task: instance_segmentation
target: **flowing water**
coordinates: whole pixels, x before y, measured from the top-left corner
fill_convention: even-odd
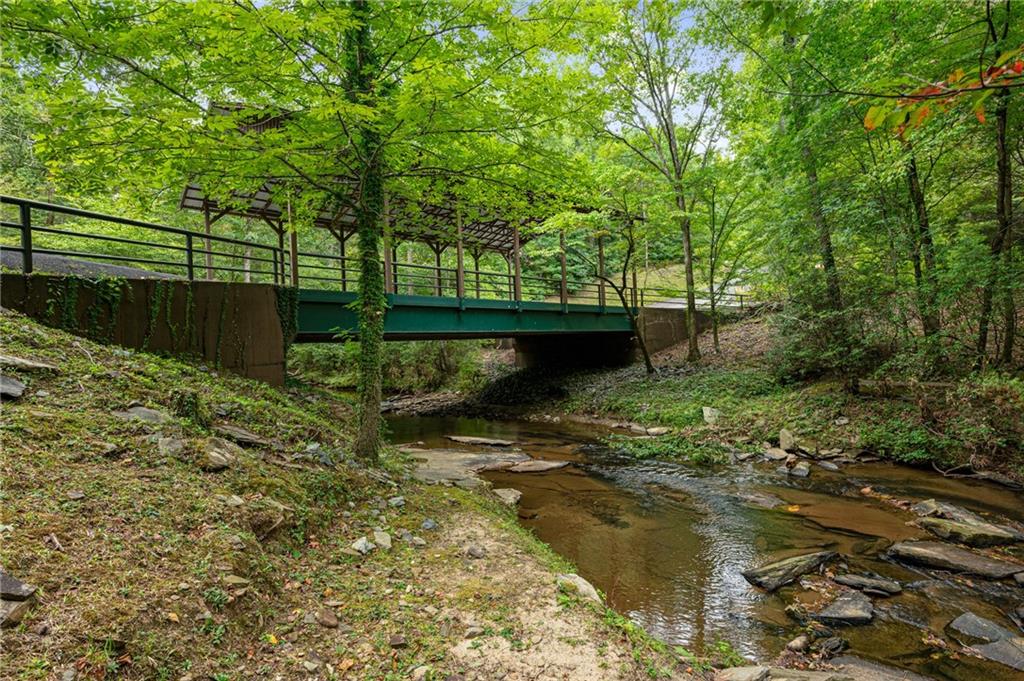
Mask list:
[[[874,598],[876,617],[871,625],[836,629],[856,655],[939,679],[1000,681],[1024,677],[1008,667],[966,656],[938,656],[923,640],[929,630],[942,636],[945,625],[966,610],[1014,629],[1006,614],[1024,602],[1024,589],[1009,582],[959,579],[941,580],[885,560],[881,554],[893,541],[925,537],[922,531],[908,523],[913,516],[882,500],[861,494],[862,487],[912,500],[935,498],[974,510],[1024,521],[1024,496],[987,483],[946,478],[934,473],[881,463],[848,465],[837,473],[815,467],[809,479],[795,479],[778,472],[773,464],[749,462],[715,466],[632,460],[615,454],[599,442],[604,432],[593,426],[438,417],[390,417],[393,442],[422,442],[426,447],[452,448],[447,433],[508,439],[534,458],[569,460],[573,465],[543,474],[486,473],[493,485],[521,490],[520,522],[578,566],[581,575],[607,594],[609,604],[664,641],[700,651],[725,640],[744,656],[770,662],[799,631],[799,625],[783,612],[793,602],[814,603],[816,592],[795,585],[769,595],[749,585],[740,573],[749,567],[813,550],[830,549],[842,554],[851,572],[872,572],[904,583],[904,593],[891,598]]]

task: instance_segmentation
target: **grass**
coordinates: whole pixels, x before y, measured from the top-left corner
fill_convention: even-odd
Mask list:
[[[59,373],[8,371],[28,386],[22,399],[3,403],[0,507],[2,511],[0,541],[6,571],[40,588],[36,604],[20,625],[5,631],[0,661],[6,679],[53,678],[74,667],[81,678],[176,679],[309,678],[305,664],[315,655],[323,678],[399,679],[419,665],[430,664],[437,678],[465,671],[450,652],[463,636],[432,608],[487,622],[487,639],[504,640],[517,655],[528,656],[534,644],[521,622],[525,598],[543,584],[554,594],[553,572],[573,571],[572,566],[518,524],[514,515],[491,498],[454,488],[422,486],[407,480],[407,461],[392,452],[379,469],[367,469],[349,457],[353,416],[351,405],[297,384],[285,391],[192,366],[190,362],[97,345],[4,311],[0,319],[5,354],[57,364]],[[274,443],[269,447],[242,451],[231,468],[213,473],[202,469],[204,448],[220,420],[241,426]],[[671,669],[675,659],[624,639],[598,615],[573,603],[566,615],[576,623],[579,639],[626,650],[648,664]],[[489,571],[478,571],[462,557],[457,532],[475,525],[515,560],[494,560]],[[351,554],[350,543],[381,525],[393,536],[394,548],[364,557]],[[169,415],[162,425],[123,420],[113,414],[136,401]],[[344,626],[334,630],[306,620],[323,607],[332,607]],[[337,464],[329,467],[305,454],[307,445],[315,442],[331,454]],[[398,539],[402,530],[424,534],[428,547],[419,550]],[[421,532],[420,523],[429,516],[456,536]],[[160,449],[161,438],[182,440],[181,451],[172,455]],[[407,503],[398,511],[382,500],[400,492]],[[410,645],[392,649],[390,636],[401,633]],[[35,632],[45,622],[50,630],[44,636]]]

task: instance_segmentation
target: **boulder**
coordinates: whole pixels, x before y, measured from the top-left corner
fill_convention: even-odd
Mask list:
[[[12,400],[21,398],[26,388],[25,384],[12,377],[0,374],[0,399],[5,400]]]
[[[207,471],[213,472],[225,469],[231,466],[239,457],[243,452],[238,446],[219,437],[211,437],[206,442],[203,455],[202,468]]]
[[[577,574],[573,573],[559,574],[556,577],[556,584],[560,590],[577,593],[582,597],[600,604],[602,603],[602,599],[593,585],[589,582]]]
[[[702,416],[705,423],[709,425],[716,425],[721,416],[721,411],[715,408],[704,406],[706,407],[702,407]]]
[[[509,447],[516,443],[512,441],[503,439],[469,436],[445,435],[446,439],[462,444],[498,447]]]
[[[850,574],[844,574],[834,577],[833,581],[839,584],[870,593],[887,596],[901,593],[902,589],[899,583],[895,581],[882,578]]]
[[[513,507],[517,505],[523,495],[519,490],[508,488],[493,489],[494,494],[501,500],[503,504]]]
[[[339,621],[333,609],[324,607],[318,610],[315,615],[315,621],[325,628],[338,628],[339,624]]]
[[[811,469],[809,463],[805,461],[798,461],[793,467],[789,469],[789,475],[802,478],[806,478],[810,476]]]
[[[792,582],[802,575],[816,570],[822,565],[837,555],[829,550],[792,557],[760,567],[747,570],[741,573],[747,581],[768,591],[773,591],[784,585]]]
[[[0,571],[0,599],[12,601],[24,601],[32,597],[36,591],[36,587],[32,586],[1,570]]]
[[[790,452],[797,450],[797,443],[795,435],[787,429],[781,429],[779,435],[779,448],[785,451]]]
[[[780,448],[768,448],[765,452],[765,456],[768,460],[775,461],[783,461],[787,459],[789,455],[786,451]]]
[[[889,550],[889,554],[896,559],[916,564],[962,573],[972,574],[991,579],[1002,579],[1024,570],[1024,565],[996,559],[950,545],[931,541],[905,541],[893,545]]]
[[[838,598],[815,615],[816,618],[830,625],[856,625],[869,623],[873,617],[873,606],[870,598],[858,591],[849,591],[840,594]]]
[[[556,461],[535,459],[515,464],[506,469],[508,472],[519,473],[529,473],[544,472],[559,469],[569,465],[569,461]]]
[[[373,542],[379,547],[384,550],[390,550],[392,547],[392,540],[390,536],[387,532],[377,530],[373,532]]]
[[[5,628],[16,626],[24,617],[31,608],[34,603],[34,599],[20,600],[8,600],[4,599],[0,601],[0,626]]]
[[[975,547],[985,547],[1006,544],[1020,541],[1020,537],[1016,533],[1009,529],[985,522],[962,522],[939,517],[923,517],[916,523],[938,537]]]
[[[179,457],[184,451],[185,447],[185,443],[182,439],[170,437],[163,437],[159,439],[157,444],[160,455],[164,456]]]
[[[365,536],[360,538],[351,544],[351,548],[360,554],[365,555],[369,553],[376,548],[376,545],[371,542]]]
[[[839,465],[830,461],[819,461],[818,466],[822,468],[831,472],[836,472],[840,470]]]

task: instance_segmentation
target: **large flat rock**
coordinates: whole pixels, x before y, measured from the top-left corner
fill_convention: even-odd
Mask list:
[[[890,555],[901,561],[994,579],[1002,579],[1024,570],[1024,564],[1014,563],[985,556],[972,551],[939,542],[925,541],[907,541],[895,544],[889,550]]]
[[[537,459],[520,462],[506,469],[508,472],[519,473],[533,473],[544,472],[563,468],[569,465],[569,461],[563,461],[541,460]]]
[[[937,517],[925,517],[918,520],[918,525],[940,538],[976,547],[986,547],[1013,543],[1020,540],[1019,536],[1008,528],[985,522],[963,522]]]
[[[514,465],[518,463],[531,461],[529,456],[521,452],[505,451],[469,451],[453,449],[426,449],[407,447],[401,449],[416,461],[414,476],[421,481],[437,483],[442,482],[477,484],[482,484],[482,480],[476,475],[479,471],[490,468],[495,469]]]
[[[827,624],[836,625],[857,625],[869,623],[873,617],[873,606],[870,598],[858,591],[851,591],[841,594],[831,603],[816,614],[815,618]]]
[[[446,439],[461,444],[498,447],[507,447],[511,446],[515,443],[509,440],[494,438],[471,436],[445,435]]]
[[[793,557],[744,571],[742,574],[747,581],[769,591],[773,591],[807,573],[817,570],[819,566],[836,556],[832,551],[822,551]]]

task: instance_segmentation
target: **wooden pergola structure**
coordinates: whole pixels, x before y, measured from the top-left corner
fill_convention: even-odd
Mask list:
[[[396,293],[397,246],[404,241],[424,243],[433,251],[437,276],[436,287],[440,296],[441,255],[452,245],[456,248],[456,286],[459,298],[464,295],[466,270],[464,258],[466,252],[470,253],[479,291],[480,257],[486,252],[496,252],[505,259],[513,285],[512,296],[517,300],[521,299],[522,279],[520,256],[522,246],[529,238],[520,233],[520,227],[536,220],[511,220],[478,208],[464,208],[453,201],[446,204],[411,202],[393,199],[385,202],[384,265],[386,292]],[[197,211],[203,213],[206,235],[212,234],[212,226],[221,218],[229,215],[267,223],[277,236],[279,249],[284,259],[286,233],[290,239],[289,262],[274,263],[283,275],[287,270],[292,286],[298,286],[299,253],[296,230],[291,229],[292,207],[287,200],[283,206],[276,200],[273,182],[268,180],[259,190],[249,193],[233,193],[228,200],[220,200],[205,193],[199,185],[191,183],[184,188],[179,204],[180,209]],[[331,233],[338,242],[340,259],[346,258],[346,243],[356,230],[354,214],[346,208],[338,211],[321,210],[312,218],[313,225]],[[207,271],[212,269],[211,256],[206,254]],[[562,257],[563,285],[565,276],[564,248]],[[343,271],[343,290],[346,285]]]

